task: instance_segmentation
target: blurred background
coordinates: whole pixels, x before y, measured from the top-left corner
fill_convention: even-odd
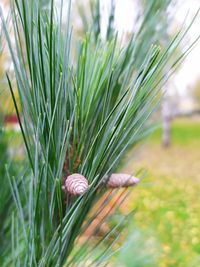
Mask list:
[[[155,114],[153,123],[157,125],[155,132],[144,142],[129,152],[122,168],[124,172],[133,173],[140,169],[144,169],[146,173],[140,185],[132,193],[129,201],[121,209],[137,209],[133,222],[129,224],[131,234],[125,251],[121,253],[117,261],[120,266],[158,266],[162,267],[175,266],[200,266],[200,229],[199,225],[200,217],[200,70],[199,66],[200,42],[197,43],[163,88],[164,95],[160,105]],[[6,70],[12,73],[13,68],[3,35],[1,33],[0,46],[0,121],[1,125],[0,140],[0,152],[1,166],[9,162],[15,174],[16,166],[20,165],[24,156],[24,148],[17,118],[5,77]],[[112,27],[118,31],[122,43],[126,43],[127,38],[137,29],[140,19],[151,1],[133,0],[115,0],[115,8],[112,1],[105,0],[100,2],[99,14],[101,18],[95,26],[103,39],[109,39],[107,28],[112,8],[113,8]],[[163,1],[158,1],[159,5],[155,12],[162,11],[161,16],[149,26],[149,30],[145,34],[152,34],[155,38],[151,42],[156,43],[158,38],[160,44],[165,43],[180,29],[188,27],[200,6],[200,0],[179,0],[175,1],[164,1],[166,5],[161,6]],[[81,38],[83,33],[90,30],[90,24],[94,18],[89,1],[73,1],[73,16],[74,34]],[[200,35],[199,22],[199,17],[197,17],[176,54],[182,53],[186,44],[193,42]],[[0,4],[9,21],[9,1],[1,0]],[[4,175],[5,169],[0,167],[1,176]],[[135,260],[135,265],[131,262],[134,254]],[[44,7],[49,1],[43,1]]]

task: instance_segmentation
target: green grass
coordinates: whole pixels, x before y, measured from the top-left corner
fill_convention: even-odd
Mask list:
[[[172,124],[171,130],[172,138],[171,140],[173,145],[184,145],[188,144],[190,146],[195,143],[200,143],[200,138],[199,140],[200,134],[200,122],[194,119],[189,120],[184,118],[183,118],[178,120],[175,120]],[[159,129],[150,137],[150,141],[154,141],[157,142],[162,139],[161,138],[162,133],[161,129]]]
[[[147,175],[138,188],[133,192],[130,204],[130,208],[138,208],[135,218],[136,225],[145,232],[149,232],[149,238],[153,238],[160,244],[160,248],[157,266],[162,267],[186,267],[191,266],[196,267],[200,266],[200,230],[199,226],[200,216],[200,204],[199,200],[200,190],[200,168],[199,164],[200,154],[200,122],[196,120],[194,121],[183,119],[173,122],[172,133],[172,146],[167,149],[161,147],[160,131],[156,132],[138,154],[135,161],[130,162],[126,170],[130,172],[142,167],[147,170]]]
[[[9,143],[9,146],[13,147],[14,149],[17,145],[17,147],[21,145],[22,145],[23,140],[22,137],[21,132],[17,132],[12,130],[7,130],[5,134],[5,141]]]

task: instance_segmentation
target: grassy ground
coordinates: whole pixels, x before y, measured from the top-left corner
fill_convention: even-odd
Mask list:
[[[145,232],[149,232],[149,238],[155,240],[160,246],[158,261],[158,267],[200,267],[200,170],[200,121],[196,120],[179,119],[178,121],[174,121],[172,129],[172,147],[165,149],[161,147],[161,131],[156,132],[142,148],[138,151],[137,156],[134,160],[130,160],[129,164],[125,168],[127,172],[133,172],[139,168],[144,168],[148,171],[145,178],[133,193],[131,197],[130,208],[137,208],[135,219],[136,225]],[[131,158],[131,151],[128,157]]]

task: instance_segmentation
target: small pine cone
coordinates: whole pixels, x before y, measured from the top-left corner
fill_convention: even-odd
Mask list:
[[[114,188],[127,187],[136,185],[139,181],[139,179],[135,177],[128,174],[118,173],[113,173],[109,178],[107,182],[107,187],[110,188]]]
[[[88,182],[86,178],[83,175],[76,173],[73,174],[68,176],[65,181],[64,186],[64,191],[74,196],[78,196],[82,195],[87,191],[88,187]]]

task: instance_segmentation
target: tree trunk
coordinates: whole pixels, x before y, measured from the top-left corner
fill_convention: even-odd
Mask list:
[[[164,97],[162,103],[162,125],[163,129],[162,136],[162,145],[165,147],[169,147],[171,143],[171,126],[172,116],[172,112],[170,108],[170,104],[166,97]]]

